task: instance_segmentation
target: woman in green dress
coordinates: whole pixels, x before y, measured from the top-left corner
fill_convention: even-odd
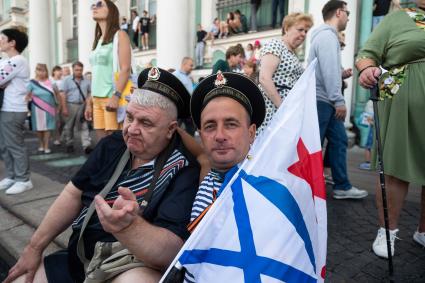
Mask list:
[[[356,66],[359,71],[359,83],[366,88],[371,88],[378,83],[377,79],[381,74],[380,65],[388,71],[379,79],[380,99],[378,103],[378,111],[381,127],[380,135],[382,140],[383,157],[388,197],[390,234],[392,253],[394,255],[394,243],[396,236],[399,217],[410,183],[422,185],[420,221],[417,230],[412,237],[416,242],[425,247],[425,118],[425,0],[416,0],[418,8],[406,9],[389,14],[375,29],[358,55]],[[377,186],[376,195],[380,228],[373,244],[373,251],[379,256],[388,258],[384,225],[381,195],[379,186]]]

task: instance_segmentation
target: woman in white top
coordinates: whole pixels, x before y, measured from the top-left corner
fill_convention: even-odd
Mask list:
[[[0,181],[0,190],[6,190],[6,194],[17,194],[33,188],[30,178],[28,154],[24,141],[24,126],[27,115],[27,102],[24,100],[27,93],[27,86],[29,82],[30,73],[27,60],[21,54],[28,44],[28,37],[25,33],[17,29],[4,29],[0,35],[0,52],[6,53],[8,58],[4,59],[0,61],[0,87],[4,93],[3,102],[0,113],[0,152],[5,165],[5,176],[7,177]]]
[[[311,16],[303,13],[291,13],[284,18],[282,26],[282,37],[280,40],[274,39],[267,43],[261,50],[261,54],[260,65],[261,65],[259,78],[264,97],[266,104],[266,116],[262,125],[257,131],[258,134],[269,124],[274,114],[304,71],[302,66],[296,54],[296,49],[302,45],[309,30],[313,24],[313,20]]]

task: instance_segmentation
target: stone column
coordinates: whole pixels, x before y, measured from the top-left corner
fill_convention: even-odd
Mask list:
[[[95,22],[92,18],[91,6],[92,2],[90,1],[78,1],[78,56],[79,60],[84,64],[84,71],[88,71],[92,69],[89,61],[89,56],[91,52],[94,38]]]
[[[157,66],[164,69],[172,68],[176,69],[179,68],[182,58],[186,56],[190,56],[191,52],[190,48],[193,44],[189,41],[190,33],[195,31],[190,30],[189,21],[189,0],[175,0],[171,1],[163,0],[157,0]]]
[[[360,17],[359,40],[359,44],[358,48],[361,49],[367,40],[371,32],[372,28],[372,13],[369,11],[372,11],[374,2],[371,0],[363,0],[361,4]],[[364,108],[369,99],[370,92],[362,87],[358,84],[358,80],[356,78],[356,92],[354,108],[353,114],[356,121],[364,110]],[[358,127],[360,131],[360,135],[361,137],[360,141],[360,145],[366,145],[367,139],[369,133],[369,129],[364,127]],[[359,74],[356,71],[355,74]]]
[[[202,0],[201,13],[201,23],[204,29],[204,30],[209,31],[212,25],[212,23],[215,17],[217,17],[216,0]]]
[[[29,30],[29,53],[29,60],[31,75],[31,77],[34,77],[36,64],[39,63],[47,64],[48,69],[50,70],[52,66],[52,58],[51,45],[50,43],[52,39],[51,36],[51,28],[52,24],[50,15],[49,0],[29,0],[29,25],[28,23]]]

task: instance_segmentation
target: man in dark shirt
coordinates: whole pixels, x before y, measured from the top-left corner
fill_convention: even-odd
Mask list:
[[[389,11],[391,4],[392,1],[390,0],[374,0],[372,25],[372,29],[374,29],[380,22]]]
[[[238,68],[238,67],[242,62],[244,57],[243,50],[237,46],[230,46],[226,52],[226,60],[222,60],[222,59],[219,60],[214,64],[212,74],[216,74],[219,70],[222,72],[229,72],[233,71]]]
[[[153,23],[154,19],[155,18],[150,18],[148,15],[148,11],[144,10],[143,12],[143,16],[140,18],[139,23],[138,29],[141,39],[142,46],[142,50],[148,50],[149,48],[149,34],[150,24]]]
[[[143,90],[136,90],[128,106],[122,133],[115,133],[101,140],[86,162],[68,184],[50,208],[46,216],[32,237],[17,263],[11,270],[5,282],[9,282],[24,274],[27,281],[44,282],[83,282],[87,275],[81,263],[81,253],[77,254],[78,239],[89,207],[94,200],[96,210],[88,222],[82,237],[85,258],[91,259],[99,242],[121,242],[143,266],[127,270],[115,277],[125,282],[126,275],[136,276],[140,282],[149,282],[158,281],[161,275],[159,270],[165,270],[189,235],[186,227],[189,221],[191,208],[198,186],[199,170],[176,136],[177,118],[185,118],[189,116],[189,93],[176,77],[162,69],[152,68],[142,72],[139,77],[139,86]],[[73,231],[67,251],[47,256],[41,264],[43,251],[54,238],[72,224]],[[128,151],[130,157],[111,190],[104,198],[97,196],[114,173],[115,169],[123,156],[128,156]],[[156,179],[152,190],[151,183],[152,179]]]
[[[201,24],[199,24],[198,23],[196,37],[197,35],[197,41],[195,49],[195,59],[196,67],[194,68],[202,68],[203,64],[205,46],[207,37],[208,37],[208,33],[204,30],[202,28]]]

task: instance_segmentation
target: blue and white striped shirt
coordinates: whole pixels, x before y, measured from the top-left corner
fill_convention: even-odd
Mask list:
[[[200,185],[197,193],[195,199],[192,209],[191,216],[191,222],[195,219],[210,205],[214,202],[214,191],[216,194],[219,190],[224,180],[225,174],[221,172],[218,172],[212,169],[204,178]]]

